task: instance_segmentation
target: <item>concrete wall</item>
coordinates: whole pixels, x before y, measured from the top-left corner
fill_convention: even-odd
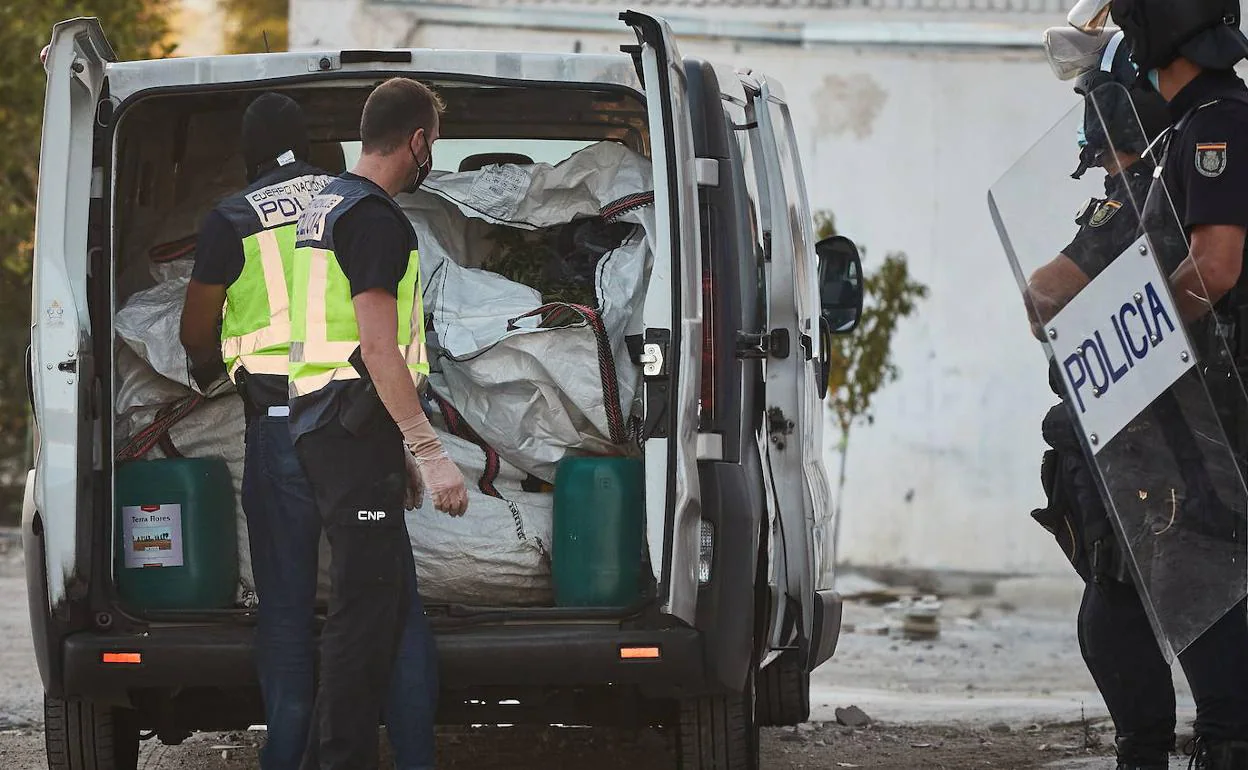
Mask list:
[[[915,275],[932,289],[917,318],[903,325],[894,351],[903,377],[878,396],[874,422],[853,431],[841,537],[842,563],[1003,572],[1058,572],[1068,569],[1052,539],[1027,516],[1043,500],[1038,480],[1040,418],[1054,399],[1047,389],[1042,352],[1028,334],[1012,277],[988,214],[985,195],[990,185],[1075,102],[1068,85],[1055,80],[1038,52],[1018,50],[828,46],[808,49],[690,39],[681,41],[682,52],[764,72],[784,83],[797,125],[813,207],[834,211],[841,231],[867,247],[868,270],[888,252],[905,251]],[[293,0],[291,36],[293,47],[401,46],[557,51],[611,51],[634,40],[622,24],[618,34],[551,32],[417,23],[409,12],[365,6],[358,0]],[[841,458],[831,445],[826,457],[835,480]],[[1037,35],[1049,19],[1036,21]]]

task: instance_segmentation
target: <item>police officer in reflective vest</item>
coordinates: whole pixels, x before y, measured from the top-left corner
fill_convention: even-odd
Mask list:
[[[429,370],[426,356],[419,262],[415,233],[392,195],[418,187],[432,167],[432,146],[438,137],[441,99],[418,81],[396,78],[379,85],[367,99],[361,120],[362,156],[354,169],[329,184],[310,204],[298,222],[291,300],[290,402],[292,431],[332,548],[332,604],[322,633],[321,674],[313,733],[304,762],[304,770],[376,768],[376,725],[395,653],[401,615],[411,589],[405,579],[412,557],[404,518],[405,494],[419,501],[427,487],[437,510],[462,516],[468,503],[464,477],[443,449],[424,412],[418,390]]]
[[[291,439],[288,421],[289,287],[298,215],[333,178],[306,162],[310,149],[303,113],[293,100],[273,92],[256,97],[244,114],[241,140],[249,187],[221,202],[203,221],[197,244],[197,256],[182,319],[182,337],[198,388],[209,397],[229,392],[231,381],[243,399],[247,422],[243,497],[259,604],[256,653],[268,731],[260,762],[264,770],[296,770],[307,746],[314,699],[314,617],[320,517]],[[400,661],[385,714],[398,768],[409,770],[433,767],[433,735],[423,728],[435,708],[437,688],[430,631],[419,600],[413,589]]]

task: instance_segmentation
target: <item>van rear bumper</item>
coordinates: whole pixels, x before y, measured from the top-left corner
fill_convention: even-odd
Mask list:
[[[647,697],[676,697],[709,692],[701,635],[695,629],[623,630],[613,624],[573,624],[568,623],[481,627],[437,634],[442,688],[469,690],[480,687],[584,687],[608,684],[636,686]],[[257,686],[251,627],[196,627],[150,628],[146,634],[88,632],[71,635],[64,641],[64,695],[125,704],[134,690],[177,688],[233,689]],[[622,647],[658,647],[659,659],[623,659]],[[116,652],[140,654],[141,663],[103,663],[103,654]]]

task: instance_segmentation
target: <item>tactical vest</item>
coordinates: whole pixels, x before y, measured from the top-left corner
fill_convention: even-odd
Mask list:
[[[360,180],[338,178],[329,184],[310,204],[298,222],[291,294],[291,340],[289,372],[291,397],[299,397],[315,393],[331,383],[359,379],[362,373],[349,361],[359,346],[359,335],[349,282],[335,254],[334,226],[341,217],[357,204],[371,196],[383,201],[406,223],[406,216],[395,202],[372,185]],[[426,354],[418,252],[415,233],[411,233],[407,269],[398,286],[398,344],[414,381],[418,383],[430,372]]]
[[[296,222],[309,203],[334,178],[306,163],[296,161],[266,174],[246,189],[222,202],[217,209],[230,223],[242,244],[244,260],[240,275],[227,289],[221,332],[222,357],[230,378],[236,382],[240,367],[251,374],[287,376],[290,340],[289,299],[295,241]]]

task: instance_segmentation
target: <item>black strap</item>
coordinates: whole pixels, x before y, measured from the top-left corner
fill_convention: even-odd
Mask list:
[[[1174,139],[1182,136],[1194,116],[1201,111],[1218,104],[1225,100],[1235,101],[1248,106],[1248,92],[1241,92],[1237,91],[1200,104],[1190,109],[1170,130],[1165,140],[1165,151],[1159,156],[1164,160]]]
[[[482,474],[478,481],[478,487],[482,493],[496,498],[503,499],[495,484],[501,470],[501,457],[467,422],[451,403],[430,387],[428,391],[429,396],[434,400],[442,414],[449,432],[479,447],[485,455],[485,466]]]

